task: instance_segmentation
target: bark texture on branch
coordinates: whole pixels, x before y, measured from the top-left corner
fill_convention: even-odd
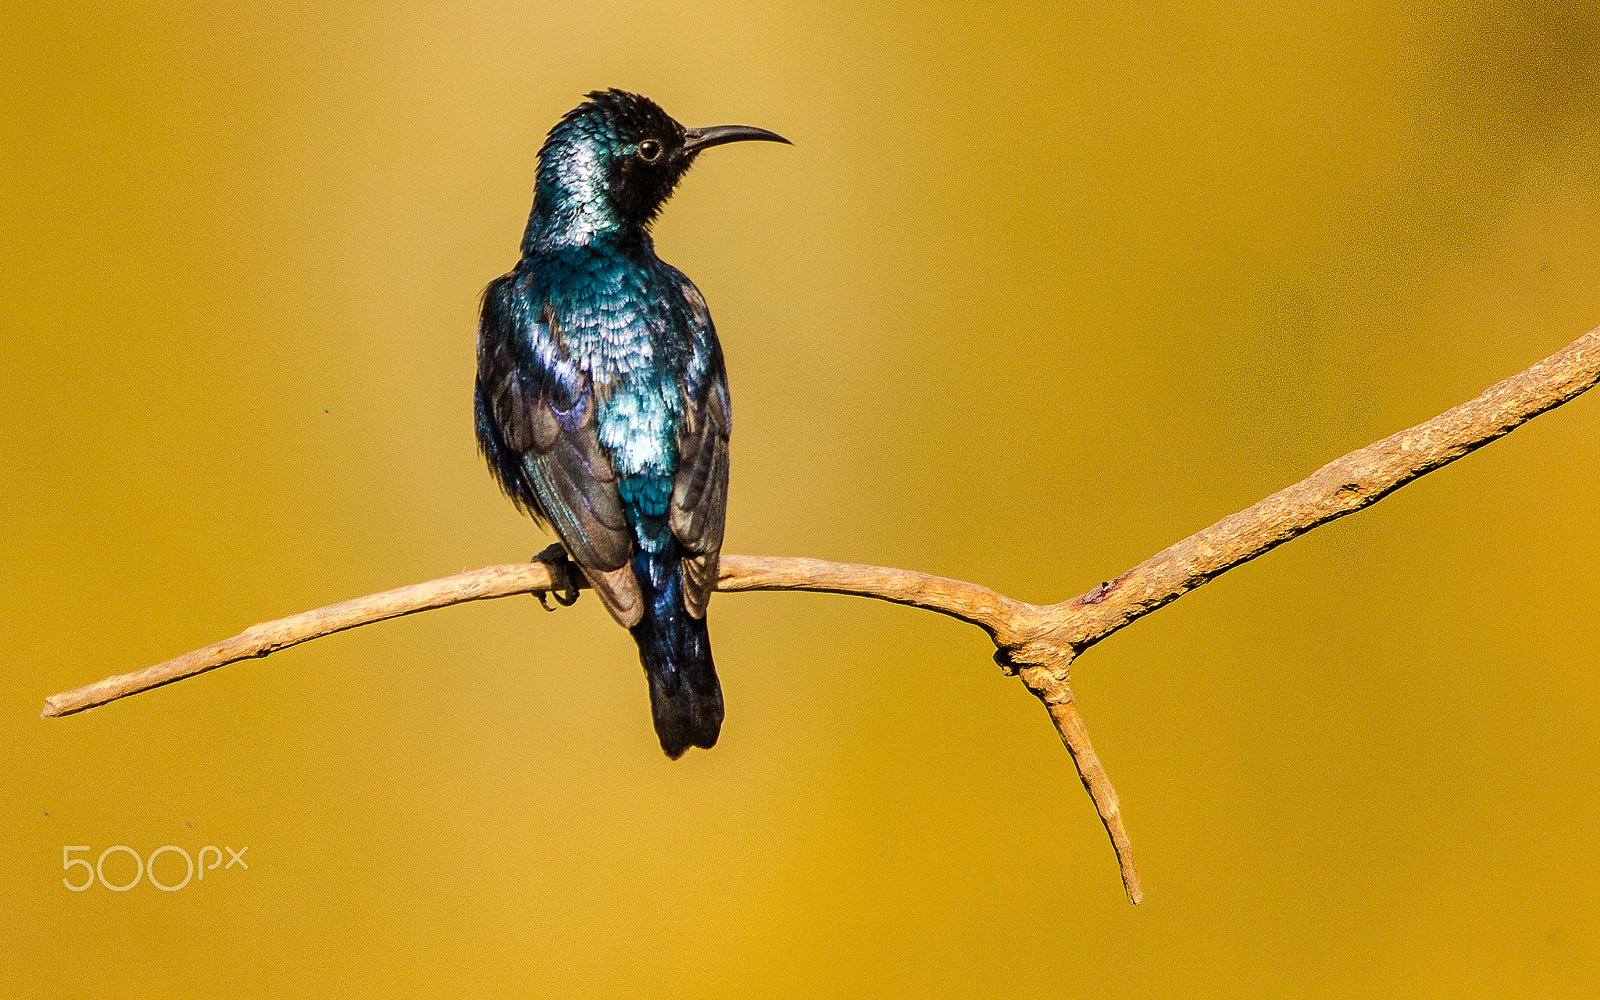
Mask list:
[[[1440,415],[1338,458],[1303,480],[1168,547],[1114,579],[1070,600],[1043,606],[1017,601],[983,586],[907,570],[804,558],[722,556],[718,590],[804,590],[865,596],[942,613],[984,628],[998,648],[994,657],[1045,705],[1111,838],[1129,899],[1139,903],[1142,891],[1115,790],[1095,754],[1069,682],[1071,661],[1087,647],[1218,575],[1324,523],[1362,509],[1409,482],[1505,434],[1535,416],[1568,401],[1600,381],[1600,332],[1598,328],[1533,366]],[[236,661],[261,656],[327,634],[394,617],[463,602],[561,589],[546,562],[495,566],[359,598],[253,626],[234,637],[143,670],[111,677],[46,699],[43,717],[71,714]]]

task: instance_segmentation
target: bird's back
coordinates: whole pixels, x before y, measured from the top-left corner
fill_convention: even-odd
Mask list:
[[[650,683],[657,733],[668,755],[715,743],[723,713],[720,689],[711,658],[704,611],[714,584],[726,500],[727,442],[732,420],[722,356],[703,298],[684,275],[657,259],[647,244],[635,248],[566,247],[529,255],[486,293],[480,345],[480,441],[508,493],[550,521],[615,618],[634,633]]]

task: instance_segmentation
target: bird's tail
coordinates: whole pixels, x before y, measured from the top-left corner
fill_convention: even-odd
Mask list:
[[[706,619],[693,617],[683,603],[678,560],[640,552],[637,567],[647,595],[646,610],[638,624],[629,629],[639,647],[641,662],[648,678],[654,725],[662,748],[669,758],[678,759],[692,746],[710,749],[716,743],[724,715],[722,694],[712,658]]]

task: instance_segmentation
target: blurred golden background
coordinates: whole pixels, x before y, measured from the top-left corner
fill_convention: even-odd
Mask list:
[[[0,994],[8,996],[1019,996],[1580,995],[1600,985],[1600,612],[1600,398],[1584,398],[1383,502],[1239,569],[1086,654],[1074,684],[1127,813],[1149,898],[1129,907],[1104,833],[1046,716],[974,629],[923,612],[820,594],[723,595],[713,603],[713,637],[730,711],[719,747],[670,764],[658,751],[634,648],[592,598],[548,617],[526,597],[459,607],[350,632],[62,720],[36,719],[44,695],[201,646],[263,618],[533,553],[548,541],[498,494],[473,447],[470,403],[477,295],[514,262],[542,134],[590,88],[634,88],[688,124],[746,122],[782,131],[796,146],[737,146],[703,158],[657,226],[657,247],[707,294],[727,351],[737,415],[727,550],[888,563],[980,581],[1027,600],[1067,598],[1353,448],[1467,398],[1600,323],[1600,11],[1578,4],[1350,4],[840,6],[791,4],[40,5],[8,11],[3,122],[3,681],[0,687]],[[177,891],[65,889],[62,848],[210,846],[249,852]],[[130,879],[132,859],[110,855],[104,877]],[[172,852],[155,863],[169,885],[184,871]]]

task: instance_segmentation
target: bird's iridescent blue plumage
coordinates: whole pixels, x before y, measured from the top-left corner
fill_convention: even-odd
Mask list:
[[[520,262],[485,291],[479,334],[476,409],[479,444],[502,487],[519,506],[550,523],[611,614],[634,634],[649,679],[657,734],[668,756],[678,757],[690,746],[712,746],[724,713],[704,620],[722,540],[731,413],[722,354],[703,298],[687,277],[657,257],[647,228],[700,149],[728,141],[779,138],[744,125],[686,130],[647,99],[615,90],[597,93],[555,125],[542,149]]]

